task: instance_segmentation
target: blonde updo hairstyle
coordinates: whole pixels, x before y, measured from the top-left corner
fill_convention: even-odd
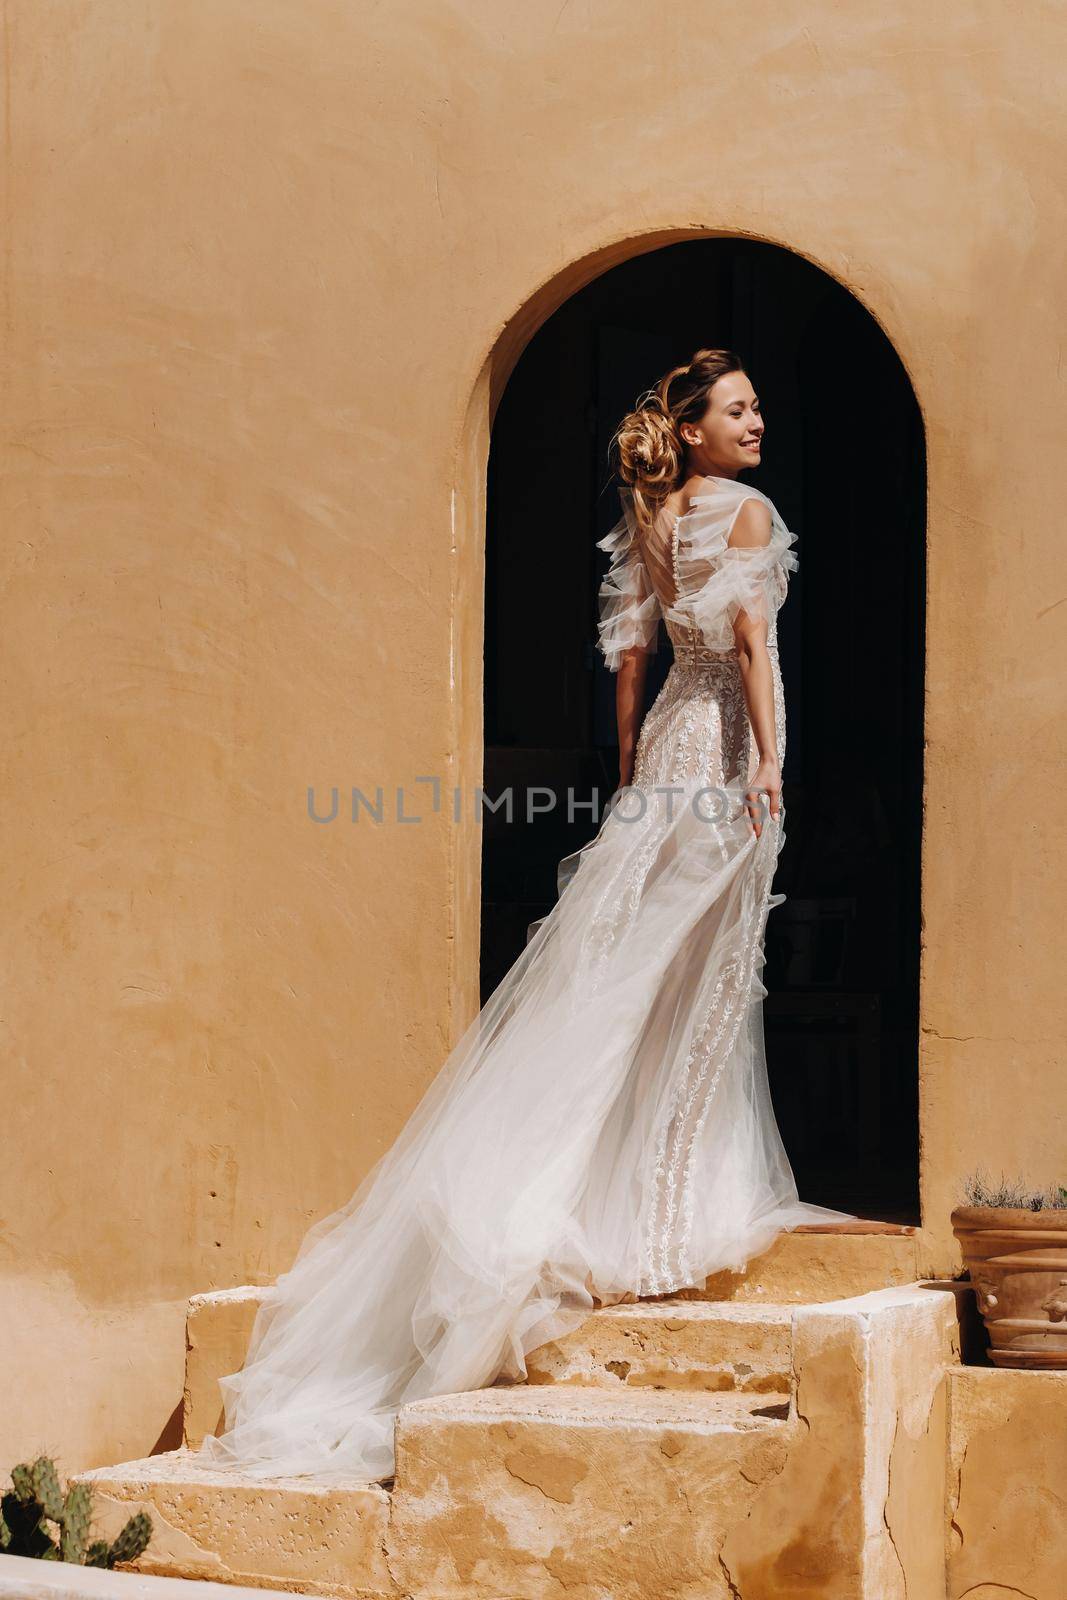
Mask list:
[[[685,480],[688,446],[680,434],[681,423],[699,421],[707,411],[710,389],[721,376],[744,369],[738,354],[728,349],[699,349],[688,363],[671,369],[639,399],[635,408],[624,416],[612,440],[616,472],[623,483],[632,489],[635,513],[643,525],[648,526],[666,497]]]

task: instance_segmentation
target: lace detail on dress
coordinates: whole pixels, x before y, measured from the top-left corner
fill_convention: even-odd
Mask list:
[[[678,1076],[658,1141],[645,1241],[643,1294],[665,1294],[694,1282],[694,1268],[688,1253],[695,1215],[694,1159],[713,1098],[736,1045],[748,1008],[757,998],[752,989],[760,958],[767,911],[786,897],[767,895],[770,879],[760,875],[746,885],[746,902],[739,925],[743,935],[736,953],[726,963],[703,1010],[682,1074]],[[778,828],[781,823],[768,820],[768,826]]]
[[[734,948],[724,948],[718,912],[696,931],[680,961],[700,962],[699,948],[716,949],[715,976],[697,1010],[683,1064],[676,1074],[658,1131],[646,1200],[642,1294],[665,1294],[695,1282],[690,1247],[697,1212],[696,1157],[713,1101],[743,1035],[748,1008],[765,993],[756,973],[762,964],[765,926],[770,909],[786,897],[770,894],[785,812],[775,821],[767,817],[764,826],[775,831],[774,844],[740,880],[741,905],[727,923]],[[738,781],[748,785],[760,761],[748,716],[737,648],[711,645],[695,618],[702,608],[673,604],[663,595],[660,602],[676,659],[642,725],[635,755],[634,786],[650,792],[676,784],[700,784],[719,789]],[[754,551],[755,560],[725,581],[713,571],[708,582],[722,600],[746,598],[753,611],[762,603],[752,584],[777,597],[786,583],[778,552],[794,538],[774,538],[770,547]],[[776,604],[767,611],[777,750],[784,762],[786,742],[785,701],[776,641]],[[671,564],[678,596],[683,593],[687,574],[682,536],[692,513],[674,518],[670,533]],[[716,493],[714,538],[723,537],[722,493]],[[647,874],[649,864],[638,856],[640,873]]]
[[[694,1161],[709,1110],[738,1042],[748,1005],[764,993],[756,975],[763,958],[763,938],[768,911],[785,898],[769,894],[779,846],[761,857],[770,863],[768,872],[753,870],[742,877],[742,903],[733,924],[737,942],[734,951],[724,951],[725,960],[705,1000],[658,1133],[648,1199],[642,1294],[664,1294],[694,1283],[694,1268],[688,1252],[695,1216]],[[721,789],[733,780],[750,781],[760,761],[747,713],[737,651],[698,666],[675,661],[643,724],[636,751],[634,785],[649,792],[680,783]],[[778,756],[784,760],[786,740],[785,707],[777,649],[771,649]],[[699,928],[687,954],[716,942],[717,921]],[[633,890],[640,895],[637,878],[647,874],[650,861],[638,855]],[[780,831],[786,814],[782,806],[778,822],[766,817],[765,826]]]
[[[583,998],[599,992],[603,974],[616,944],[637,916],[646,879],[655,862],[658,846],[657,840],[648,829],[649,836],[622,861],[600,895],[580,950],[579,967],[587,977],[580,989],[575,987],[574,1006],[584,1003]],[[626,822],[623,826],[635,826]]]
[[[393,1476],[396,1415],[408,1403],[526,1376],[525,1354],[582,1326],[596,1304],[687,1287],[763,1252],[783,1228],[845,1215],[800,1202],[771,1106],[759,1011],[763,935],[783,828],[767,818],[757,840],[743,800],[758,761],[731,627],[737,609],[766,608],[779,751],[785,752],[784,703],[773,628],[791,556],[778,518],[768,548],[725,554],[730,520],[751,489],[710,479],[709,489],[672,528],[658,519],[642,552],[625,517],[602,544],[612,552],[600,639],[610,666],[632,648],[650,648],[662,614],[676,657],[640,731],[635,760],[634,812],[625,793],[589,844],[560,863],[558,899],[514,964],[452,1048],[398,1137],[339,1210],[315,1224],[259,1312],[241,1369],[220,1379],[226,1428],[203,1441],[197,1463],[270,1478],[308,1473],[350,1481]]]

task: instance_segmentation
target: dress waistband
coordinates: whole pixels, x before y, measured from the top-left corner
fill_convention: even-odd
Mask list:
[[[736,647],[730,650],[720,651],[703,648],[693,648],[675,647],[674,652],[674,660],[676,664],[687,666],[716,666],[729,663],[737,664],[739,658],[739,653]],[[768,642],[767,647],[769,652],[776,654],[779,646],[773,642]]]

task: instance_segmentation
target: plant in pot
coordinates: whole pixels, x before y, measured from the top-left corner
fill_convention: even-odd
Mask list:
[[[965,1183],[965,1204],[953,1210],[951,1220],[990,1340],[989,1357],[997,1366],[1036,1369],[1067,1369],[1067,1188],[1055,1186],[1035,1192],[1020,1181],[990,1182],[978,1172]]]

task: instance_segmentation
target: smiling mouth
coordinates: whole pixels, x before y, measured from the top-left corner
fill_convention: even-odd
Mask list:
[[[756,440],[745,444],[742,448],[755,449],[760,449],[760,441]]]

